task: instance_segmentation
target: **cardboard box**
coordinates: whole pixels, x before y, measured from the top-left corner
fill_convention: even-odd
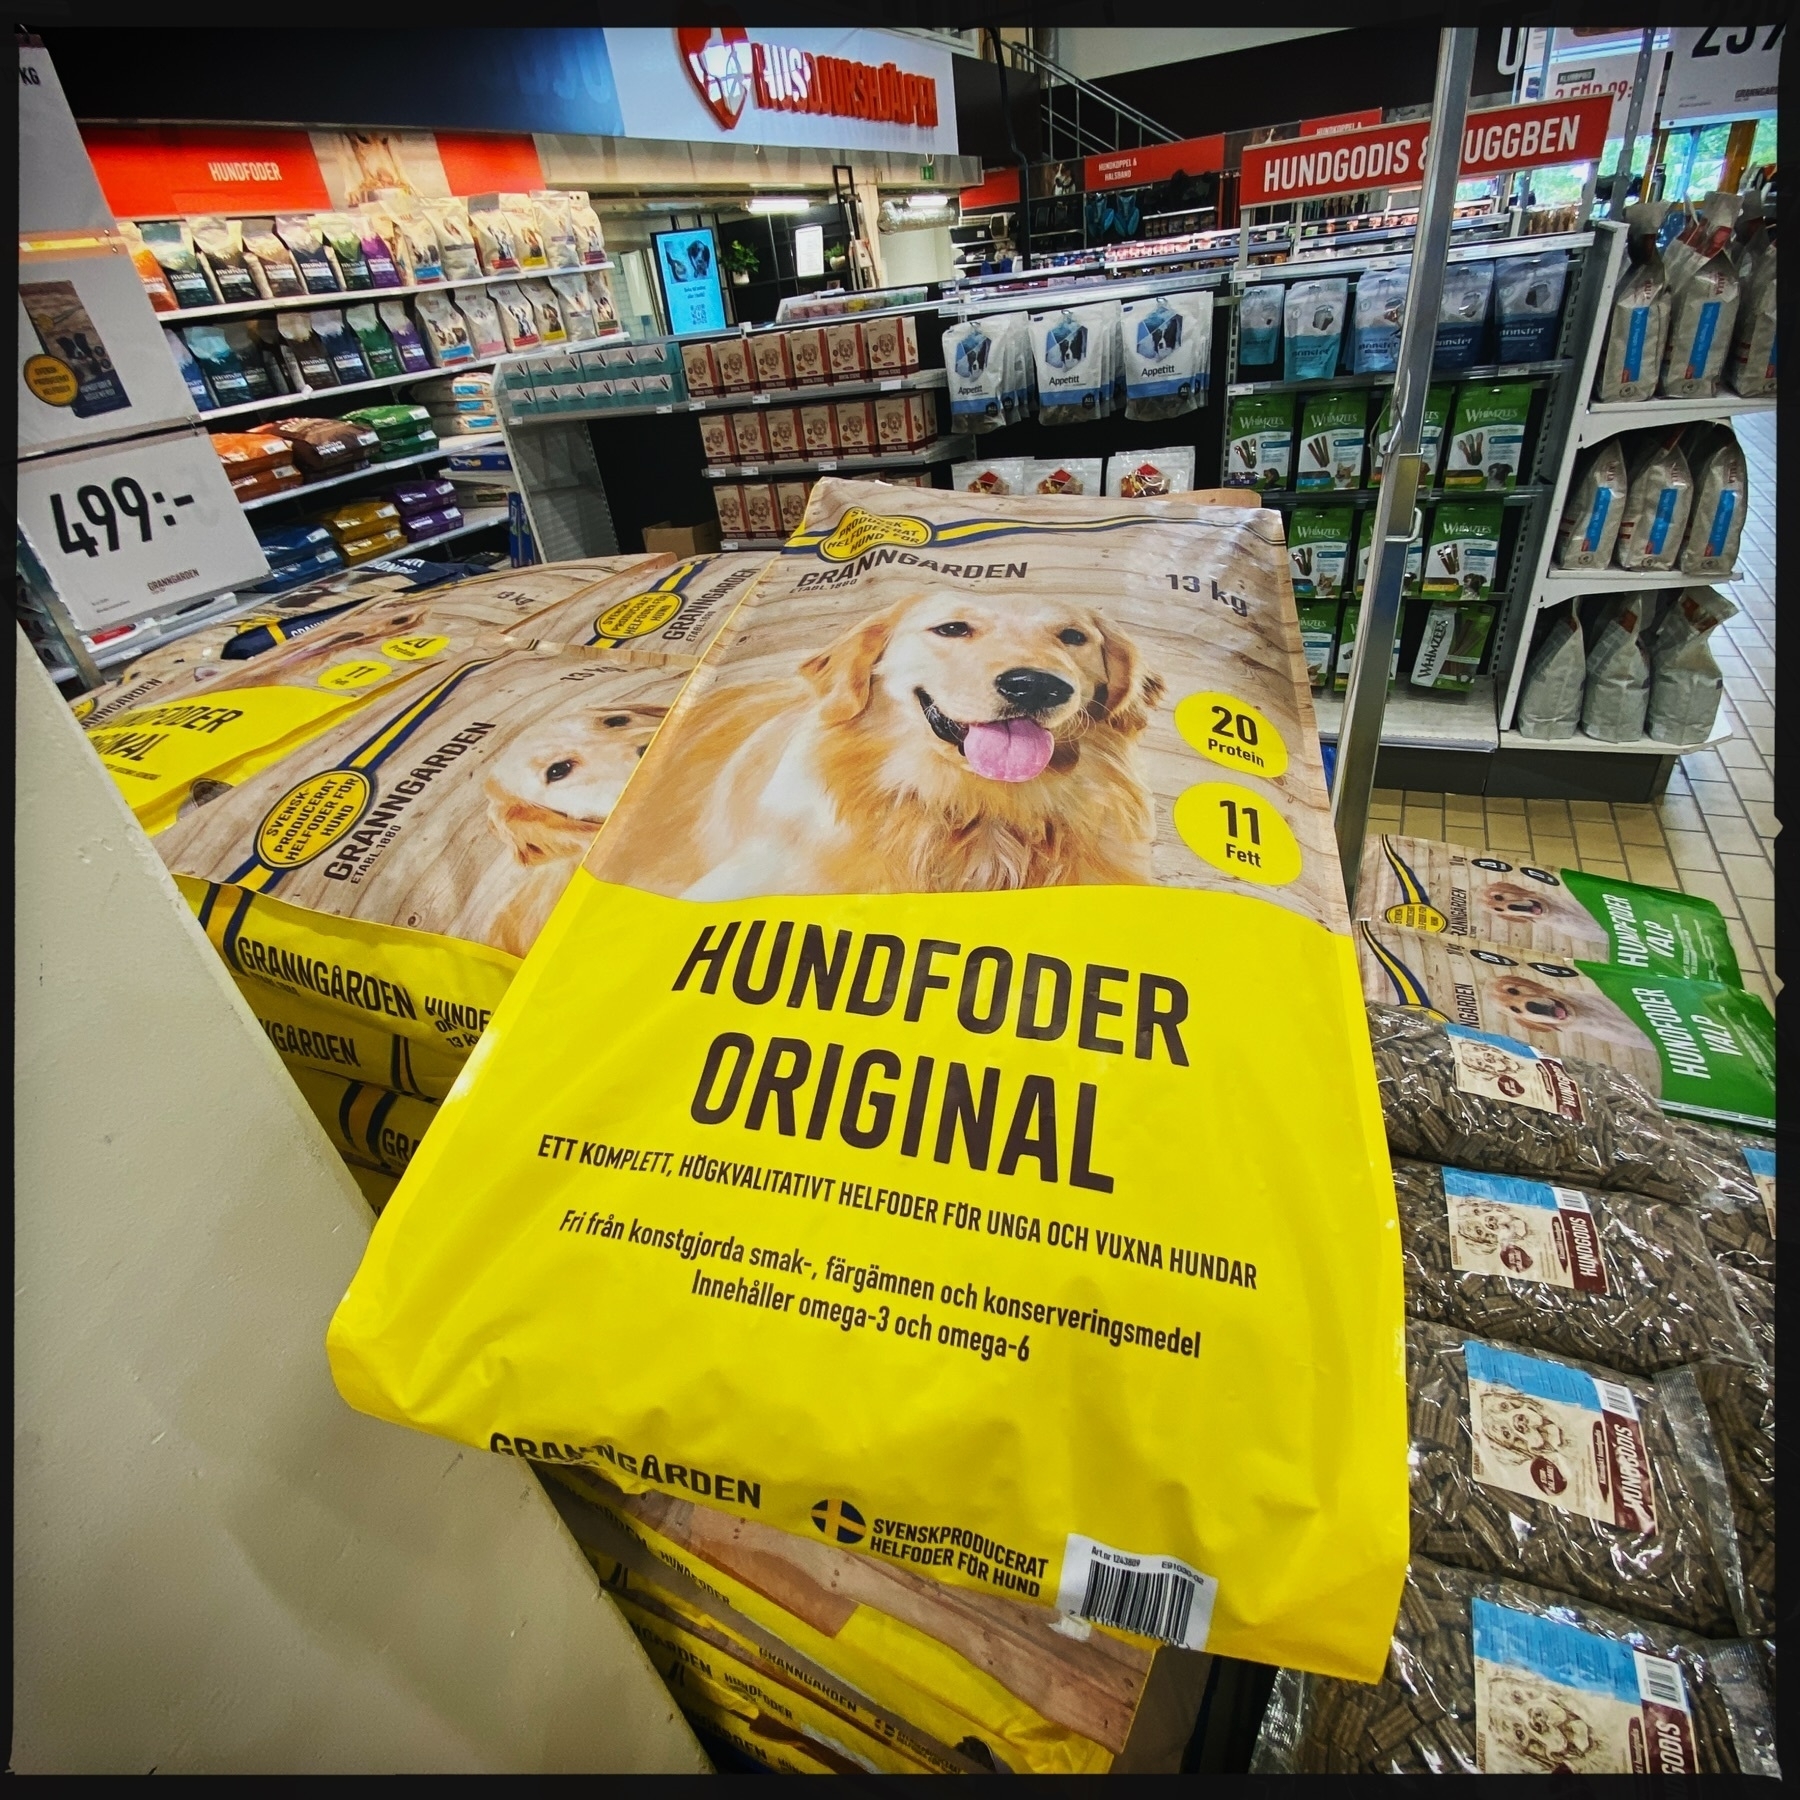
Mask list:
[[[745,531],[746,536],[753,539],[770,539],[784,535],[781,529],[779,509],[772,482],[753,481],[742,484],[742,495]]]
[[[746,536],[744,494],[738,483],[720,482],[714,485],[714,497],[720,535],[724,539],[736,539]]]
[[[781,332],[764,332],[750,338],[754,372],[758,388],[776,391],[794,385],[794,376],[786,341],[786,334]]]
[[[908,314],[870,320],[861,326],[868,368],[874,375],[888,375],[907,372],[918,367],[919,357],[916,320]]]
[[[731,429],[730,415],[722,412],[712,412],[699,415],[699,427],[702,450],[707,462],[714,464],[729,464],[735,460],[735,444]]]
[[[832,381],[854,381],[867,374],[868,366],[862,326],[853,319],[829,324],[824,329]]]
[[[667,521],[643,528],[645,553],[668,553],[679,557],[715,553],[719,550],[721,534],[717,525],[711,522],[677,526]]]
[[[797,460],[806,454],[798,410],[794,408],[772,407],[764,415],[764,427],[767,440],[770,461]]]
[[[799,479],[774,483],[776,501],[779,512],[780,528],[783,534],[790,534],[798,529],[803,521],[809,485]]]
[[[905,396],[900,394],[884,394],[876,397],[872,402],[875,419],[877,445],[883,455],[903,452],[913,445],[908,408]]]
[[[742,335],[713,341],[710,346],[721,392],[738,393],[754,391],[755,383],[754,367],[750,358],[747,340]]]
[[[680,371],[688,380],[688,392],[698,400],[704,396],[718,392],[718,372],[713,365],[713,346],[709,344],[681,344],[680,349]]]
[[[841,453],[847,455],[874,455],[878,449],[873,406],[866,400],[836,402],[833,407],[838,447]]]
[[[839,451],[834,408],[830,403],[799,408],[804,456],[811,458],[833,458]]]
[[[830,357],[823,327],[806,327],[786,332],[789,361],[795,385],[802,387],[824,385],[832,380]]]
[[[770,452],[761,409],[746,409],[728,414],[735,454],[726,460],[744,464],[757,464],[769,460]]]
[[[911,446],[916,447],[935,441],[939,435],[939,418],[936,392],[930,390],[910,391],[904,396],[908,417],[908,441]]]

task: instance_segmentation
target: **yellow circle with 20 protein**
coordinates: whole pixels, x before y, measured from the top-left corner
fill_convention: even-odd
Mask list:
[[[1231,768],[1270,779],[1278,778],[1288,769],[1288,751],[1281,733],[1258,708],[1229,693],[1206,691],[1187,696],[1175,706],[1174,721],[1184,740],[1202,756]]]
[[[1258,885],[1281,886],[1293,882],[1301,872],[1303,855],[1294,833],[1266,794],[1233,783],[1209,782],[1190,787],[1176,799],[1171,813],[1178,834],[1196,856],[1220,871]]]
[[[448,647],[451,639],[441,634],[420,634],[391,638],[381,645],[382,654],[400,661],[411,662],[427,660]]]

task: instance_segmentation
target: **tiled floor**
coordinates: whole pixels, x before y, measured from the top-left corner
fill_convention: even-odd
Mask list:
[[[1573,867],[1699,894],[1716,902],[1727,917],[1746,985],[1772,1004],[1776,993],[1773,841],[1780,828],[1774,813],[1775,575],[1773,527],[1776,462],[1775,413],[1740,416],[1736,426],[1749,471],[1750,507],[1738,562],[1744,578],[1723,588],[1741,609],[1715,633],[1714,652],[1726,685],[1725,709],[1735,735],[1714,749],[1682,758],[1662,799],[1646,806],[1581,801],[1505,799],[1377,788],[1369,828],[1528,854],[1541,864]]]

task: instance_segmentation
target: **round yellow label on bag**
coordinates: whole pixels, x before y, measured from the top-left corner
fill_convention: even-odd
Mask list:
[[[1302,871],[1302,852],[1292,830],[1264,794],[1231,783],[1202,783],[1180,794],[1172,808],[1173,823],[1182,839],[1197,856],[1219,870],[1260,885],[1281,886],[1294,881]]]
[[[1186,696],[1175,708],[1174,721],[1183,739],[1202,756],[1232,768],[1272,779],[1280,777],[1288,768],[1288,751],[1280,731],[1259,709],[1231,694],[1207,691]]]
[[[359,658],[333,665],[322,672],[317,678],[318,685],[331,690],[350,691],[373,685],[393,672],[388,664],[372,658]]]

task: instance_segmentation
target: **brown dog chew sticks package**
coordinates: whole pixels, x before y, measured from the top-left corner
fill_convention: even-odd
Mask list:
[[[391,1202],[328,1339],[339,1390],[358,1408],[487,1448],[518,1438],[637,1492],[665,1494],[1143,1640],[1373,1676],[1382,1663],[1405,1558],[1401,1289],[1394,1203],[1279,518],[1193,499],[999,498],[828,479],[694,671]],[[1308,1129],[1291,1129],[1295,1089],[1308,1093]]]

